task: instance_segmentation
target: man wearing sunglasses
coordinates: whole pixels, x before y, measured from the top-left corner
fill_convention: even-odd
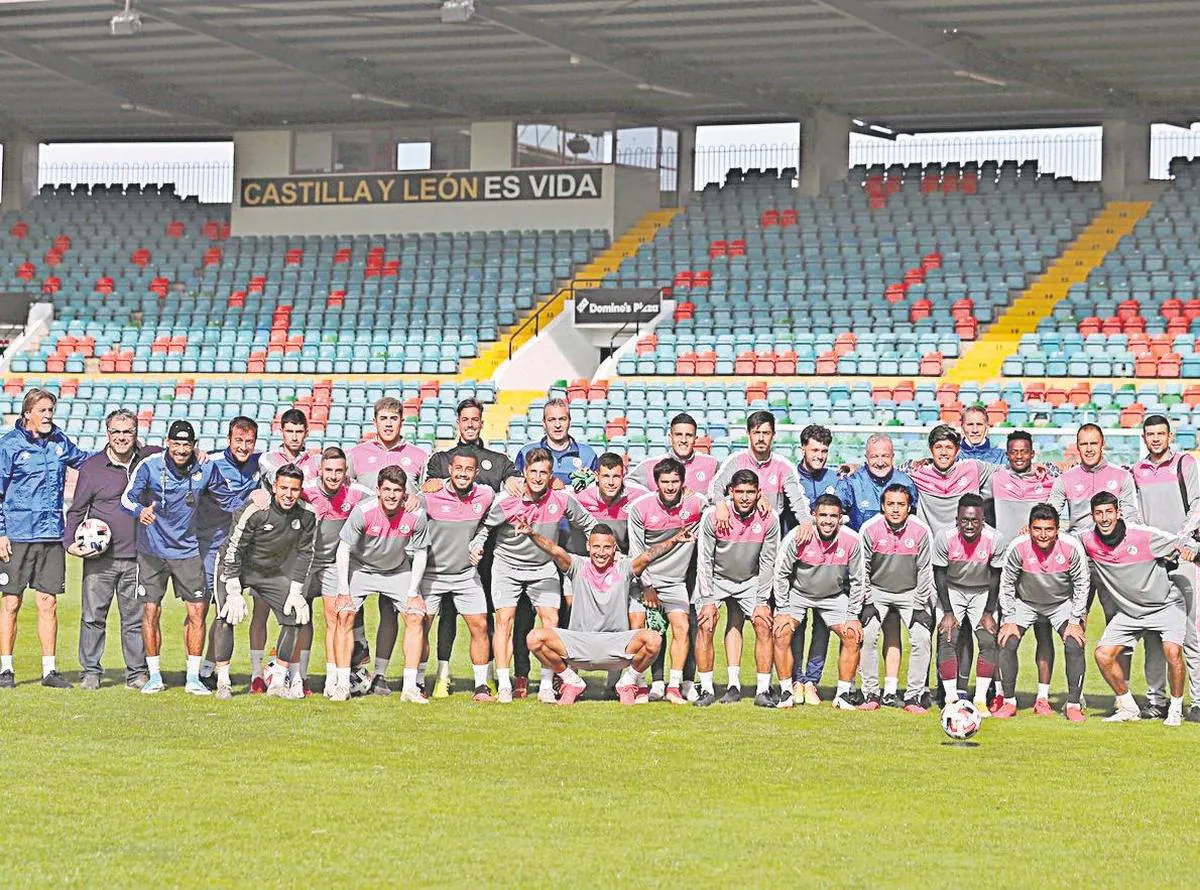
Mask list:
[[[130,409],[120,408],[109,413],[106,419],[107,446],[81,464],[72,503],[66,514],[64,542],[68,553],[83,558],[81,621],[78,652],[82,676],[81,687],[86,690],[99,689],[102,675],[101,658],[105,649],[107,616],[115,596],[120,618],[122,651],[125,664],[125,686],[138,690],[146,684],[148,675],[142,632],[143,606],[137,595],[137,525],[131,515],[121,507],[120,499],[137,463],[143,458],[162,451],[159,447],[143,445],[137,440],[137,417]],[[75,533],[81,522],[88,518],[99,519],[108,525],[112,536],[108,547],[103,553],[94,553],[75,543]]]

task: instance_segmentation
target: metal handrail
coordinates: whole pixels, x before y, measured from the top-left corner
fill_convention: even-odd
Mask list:
[[[577,278],[562,287],[556,289],[555,298],[546,301],[536,308],[534,313],[523,321],[508,335],[508,360],[512,359],[517,347],[515,346],[521,334],[529,327],[533,325],[533,337],[539,336],[541,330],[543,317],[546,312],[556,301],[557,297],[566,291],[568,299],[573,299],[576,291],[589,288],[581,287],[582,284],[589,284],[593,287],[598,286],[603,278],[589,278],[581,279]]]

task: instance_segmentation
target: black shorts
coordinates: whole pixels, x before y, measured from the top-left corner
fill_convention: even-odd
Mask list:
[[[211,597],[205,581],[205,574],[202,557],[197,556],[174,560],[166,560],[150,554],[139,552],[137,556],[138,564],[138,597],[145,602],[160,604],[165,597],[168,579],[172,581],[175,597],[186,602],[208,602]]]
[[[278,623],[282,626],[300,626],[294,614],[284,614],[284,607],[291,588],[291,581],[284,577],[266,579],[264,578],[247,577],[242,580],[252,596],[266,603],[273,612]],[[223,589],[221,599],[223,603]]]
[[[8,562],[0,565],[0,594],[20,596],[28,589],[55,596],[63,594],[65,590],[65,552],[61,542],[11,542],[12,555]]]

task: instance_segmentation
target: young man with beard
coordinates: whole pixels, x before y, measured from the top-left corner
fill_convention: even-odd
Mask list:
[[[1124,522],[1117,496],[1104,490],[1091,497],[1093,527],[1081,536],[1080,541],[1092,564],[1092,576],[1101,596],[1109,601],[1112,612],[1094,654],[1099,669],[1117,697],[1117,707],[1105,722],[1124,722],[1142,719],[1127,682],[1128,674],[1123,655],[1137,639],[1151,632],[1161,639],[1168,676],[1170,699],[1164,725],[1181,726],[1186,671],[1183,656],[1183,644],[1186,632],[1187,612],[1180,590],[1169,578],[1167,565],[1181,558],[1190,562],[1196,555],[1187,538],[1148,526]]]
[[[422,448],[404,439],[402,431],[402,403],[394,397],[384,397],[376,401],[373,412],[376,435],[355,445],[348,450],[348,474],[352,481],[371,490],[377,489],[378,474],[384,467],[395,466],[403,470],[408,481],[409,490],[415,492],[427,461],[428,455]]]
[[[1059,512],[1064,532],[1078,536],[1092,527],[1091,498],[1104,490],[1117,497],[1123,515],[1131,522],[1141,522],[1141,517],[1133,477],[1128,470],[1108,463],[1104,455],[1105,440],[1102,429],[1094,423],[1085,423],[1079,427],[1075,438],[1081,463],[1062,473],[1055,481],[1048,502]]]
[[[774,510],[780,517],[788,510],[798,525],[808,528],[805,534],[812,535],[808,500],[800,484],[796,468],[791,462],[772,452],[775,433],[775,417],[771,412],[761,410],[750,413],[746,422],[749,444],[746,450],[733,454],[721,465],[709,489],[709,501],[716,505],[715,520],[719,526],[727,526],[729,519],[729,508],[723,499],[733,474],[738,470],[749,469],[757,474],[760,486],[758,509],[762,515]]]
[[[961,628],[974,633],[979,650],[974,701],[981,714],[988,714],[988,691],[993,681],[998,655],[996,638],[997,626],[995,617],[1004,552],[998,533],[985,523],[983,499],[976,494],[965,494],[959,500],[955,526],[934,532],[932,561],[937,600],[937,670],[948,703],[958,699],[959,656],[958,645]]]
[[[1004,720],[1017,714],[1016,687],[1019,666],[1018,651],[1022,635],[1037,620],[1046,619],[1063,640],[1069,698],[1063,715],[1072,722],[1085,722],[1081,701],[1085,664],[1085,628],[1089,583],[1089,562],[1078,540],[1061,532],[1058,511],[1048,504],[1038,504],[1031,509],[1027,521],[1029,531],[1012,541],[1005,553],[999,594],[1001,623],[998,635],[999,662],[1004,698],[991,713]],[[1048,709],[1034,712],[1040,716],[1052,714]]]
[[[554,459],[546,449],[534,449],[526,454],[524,460],[524,486],[521,495],[515,496],[506,491],[495,499],[470,545],[469,557],[472,565],[477,566],[483,558],[485,545],[492,530],[496,530],[492,584],[492,599],[496,611],[493,644],[498,686],[497,702],[508,703],[521,696],[515,696],[510,671],[515,617],[519,600],[528,600],[546,627],[557,627],[562,596],[558,570],[552,559],[516,528],[521,520],[548,538],[557,539],[562,519],[581,527],[590,533],[596,521],[584,511],[572,494],[552,487]],[[538,699],[545,703],[554,703],[553,673],[543,671]]]
[[[652,562],[691,540],[691,529],[682,529],[669,539],[653,546],[636,558],[628,559],[618,556],[614,532],[604,523],[596,524],[587,538],[587,558],[569,553],[519,517],[514,528],[551,557],[557,567],[570,581],[574,606],[571,629],[545,627],[530,631],[528,645],[546,671],[553,671],[561,680],[560,705],[572,705],[587,688],[576,670],[620,670],[624,672],[616,690],[623,705],[637,704],[642,675],[649,666],[661,643],[661,637],[652,631],[630,627],[628,623],[628,602],[634,578]]]
[[[273,487],[275,474],[281,466],[292,465],[303,471],[305,486],[316,482],[321,458],[321,449],[306,449],[305,444],[309,430],[307,417],[301,409],[291,408],[284,411],[280,416],[280,427],[281,443],[278,449],[262,454],[259,459],[259,469],[263,486]]]
[[[1026,431],[1018,430],[1008,434],[1005,452],[1007,464],[997,468],[981,494],[992,503],[995,527],[1005,548],[1027,529],[1030,511],[1034,505],[1048,502],[1055,483],[1054,477],[1036,467],[1032,436]],[[1041,717],[1054,714],[1049,700],[1055,655],[1053,639],[1054,630],[1046,619],[1039,617],[1033,623],[1036,644],[1035,659],[1038,676],[1037,694],[1033,711]],[[994,698],[992,704],[998,706],[998,700]],[[959,651],[960,660],[965,652]]]
[[[792,633],[792,654],[793,674],[788,682],[781,677],[781,685],[801,685],[802,704],[819,705],[821,700],[818,690],[825,663],[829,642],[829,629],[823,621],[820,610],[812,609],[811,614],[811,638],[809,643],[807,663],[803,661],[805,616],[800,616],[799,633]],[[822,425],[811,424],[803,428],[800,435],[802,457],[797,469],[800,484],[810,505],[815,504],[817,498],[824,494],[837,494],[838,472],[827,465],[832,438],[830,431]]]
[[[424,491],[422,502],[428,522],[428,558],[419,589],[425,605],[425,630],[426,636],[434,618],[447,609],[464,618],[470,634],[470,648],[474,685],[474,702],[494,702],[487,679],[490,650],[488,620],[491,610],[477,569],[471,559],[471,545],[496,496],[492,488],[477,482],[478,457],[470,451],[460,451],[451,457],[448,467],[449,477],[439,483],[438,491]]]
[[[482,439],[484,404],[475,398],[466,398],[457,404],[456,413],[458,443],[450,449],[433,454],[427,462],[423,489],[427,494],[442,491],[441,481],[449,477],[451,464],[458,455],[467,455],[475,457],[476,469],[475,484],[487,486],[498,493],[509,479],[521,480],[521,473],[505,453],[487,448]],[[440,607],[437,635],[437,676],[433,693],[434,698],[449,697],[452,687],[450,663],[457,632],[457,617],[455,597],[443,598]],[[490,548],[477,569],[485,595],[488,599],[488,621],[491,614],[490,595],[492,558]],[[480,684],[475,683],[477,693]]]
[[[371,684],[371,692],[380,695],[390,694],[386,673],[399,632],[397,615],[403,611],[405,618],[405,668],[402,701],[425,699],[415,688],[418,664],[412,661],[413,649],[419,660],[423,639],[423,608],[418,590],[427,556],[427,523],[423,510],[409,511],[406,506],[408,481],[402,468],[392,465],[378,471],[376,497],[362,501],[354,507],[342,528],[336,558],[339,599],[349,605],[339,608],[337,668],[340,682],[350,666],[353,616],[362,609],[366,597],[377,593],[380,619],[376,642],[375,672]]]
[[[103,671],[101,661],[105,647],[107,616],[115,595],[120,618],[121,646],[125,664],[125,685],[139,690],[148,679],[142,630],[142,606],[137,596],[136,523],[121,506],[120,497],[138,460],[161,451],[158,447],[140,445],[137,439],[137,417],[132,411],[122,408],[110,412],[105,420],[107,444],[103,451],[89,458],[81,465],[71,505],[67,512],[63,540],[68,553],[82,558],[81,621],[79,640],[79,659],[82,671],[81,689],[99,689]],[[90,518],[105,521],[112,534],[108,548],[100,555],[88,552],[75,543],[75,533],[81,522]]]
[[[838,665],[838,682],[833,704],[834,709],[854,710],[861,701],[853,690],[854,675],[858,668],[863,634],[860,618],[866,595],[863,553],[859,534],[843,526],[843,505],[837,494],[823,493],[813,501],[814,535],[806,542],[801,542],[795,529],[784,538],[776,561],[774,589],[776,607],[773,632],[776,670],[781,679],[790,676],[793,666],[792,637],[808,612],[820,615],[822,623],[838,635],[841,643]],[[785,684],[777,707],[784,709],[808,703],[799,690]]]
[[[654,467],[655,491],[636,500],[629,509],[630,555],[636,558],[653,546],[698,523],[707,503],[700,494],[685,492],[685,469],[679,461],[668,457]],[[642,573],[643,603],[650,608],[661,607],[666,613],[672,635],[670,650],[670,674],[664,698],[674,704],[686,704],[681,687],[689,647],[688,626],[692,591],[688,584],[689,567],[696,548],[694,539],[689,539]]]
[[[217,700],[232,699],[230,666],[234,645],[234,627],[246,617],[247,605],[241,591],[248,588],[256,598],[269,606],[280,626],[277,653],[267,694],[288,699],[304,699],[305,691],[298,675],[289,683],[289,669],[299,650],[298,628],[311,624],[311,611],[305,594],[312,566],[317,519],[314,510],[300,499],[305,475],[298,467],[288,464],[276,470],[271,502],[263,508],[251,500],[236,513],[218,564],[219,581],[214,588],[214,599],[218,612],[215,620]]]
[[[755,633],[756,690],[754,704],[761,707],[775,707],[777,700],[771,692],[771,673],[773,658],[772,615],[769,603],[773,590],[774,563],[779,543],[779,523],[773,512],[763,516],[756,511],[760,491],[756,474],[750,470],[738,470],[732,475],[728,491],[731,527],[727,530],[718,529],[714,517],[714,507],[705,511],[699,527],[697,550],[698,630],[695,645],[695,654],[701,690],[695,705],[705,707],[717,701],[713,687],[714,639],[721,603],[737,604],[737,619],[727,614],[725,645],[728,669],[728,688],[720,700],[722,704],[741,701],[740,668],[742,649],[742,625],[745,616],[750,616]],[[780,678],[783,686],[791,685],[789,676]]]
[[[1148,455],[1131,468],[1141,516],[1148,526],[1172,531],[1179,529],[1181,539],[1191,539],[1200,521],[1200,471],[1192,454],[1173,451],[1170,422],[1163,414],[1151,414],[1143,420],[1143,441]],[[1188,613],[1183,656],[1187,665],[1192,705],[1185,718],[1190,722],[1200,722],[1200,641],[1196,621],[1196,566],[1189,561],[1182,561],[1169,575],[1171,582],[1179,591]],[[1150,633],[1143,636],[1148,703],[1142,717],[1165,718],[1167,712],[1166,691],[1166,665],[1160,640]]]
[[[325,624],[325,696],[336,701],[344,700],[350,696],[350,652],[343,653],[343,662],[347,665],[344,678],[340,677],[338,668],[339,624],[339,611],[351,605],[348,597],[340,600],[336,561],[341,530],[356,505],[373,495],[368,489],[350,483],[347,477],[347,460],[345,452],[340,447],[330,446],[322,452],[316,481],[306,485],[302,493],[303,498],[313,510],[317,520],[313,557],[306,598],[311,603],[320,596]],[[306,664],[306,653],[312,642],[312,621],[300,631],[300,663]]]
[[[143,605],[143,636],[150,678],[140,691],[148,695],[165,690],[160,667],[161,632],[159,619],[168,581],[186,606],[185,641],[187,655],[186,692],[196,695],[212,694],[200,677],[207,611],[212,594],[205,580],[205,571],[197,529],[201,498],[209,495],[219,510],[237,509],[246,499],[241,491],[233,489],[214,461],[200,463],[196,456],[194,427],[187,421],[176,420],[168,428],[166,453],[151,455],[137,464],[121,497],[121,504],[142,527],[138,540],[138,595]],[[259,488],[249,496],[262,505],[269,497]]]
[[[65,592],[65,555],[62,547],[64,490],[67,467],[78,469],[90,455],[77,447],[53,421],[58,397],[45,389],[35,388],[25,393],[16,426],[0,439],[0,559],[4,564],[0,569],[0,688],[14,688],[13,655],[19,612],[26,589],[36,590],[38,636],[42,654],[42,685],[51,688],[70,688],[70,684],[56,668],[57,597]]]
[[[667,453],[641,461],[629,474],[629,480],[647,490],[652,486],[654,467],[662,460],[669,457],[678,461],[685,467],[685,487],[706,496],[719,468],[719,462],[715,457],[694,450],[698,432],[698,423],[689,413],[679,413],[671,419],[668,431],[670,449]]]
[[[865,701],[861,709],[876,710],[882,706],[902,707],[910,713],[923,714],[932,706],[926,683],[931,653],[931,636],[934,625],[932,610],[935,594],[932,566],[931,535],[927,526],[911,515],[912,501],[907,487],[900,483],[892,483],[883,492],[882,512],[865,523],[861,530],[866,597],[861,617],[864,634],[860,663]],[[899,626],[902,622],[909,629],[910,647],[906,692],[902,703],[898,695],[898,676],[900,659]],[[879,691],[877,642],[885,623],[892,623],[896,646],[885,654],[886,671],[882,696]]]

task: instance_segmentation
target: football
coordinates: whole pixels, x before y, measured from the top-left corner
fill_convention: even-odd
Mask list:
[[[965,740],[970,738],[978,732],[983,718],[979,711],[971,701],[965,700],[959,700],[948,704],[942,709],[940,718],[942,729],[949,738],[956,740]]]
[[[111,531],[109,525],[102,520],[94,518],[89,518],[82,521],[77,528],[74,537],[74,542],[89,555],[99,555],[107,550],[111,541]]]

